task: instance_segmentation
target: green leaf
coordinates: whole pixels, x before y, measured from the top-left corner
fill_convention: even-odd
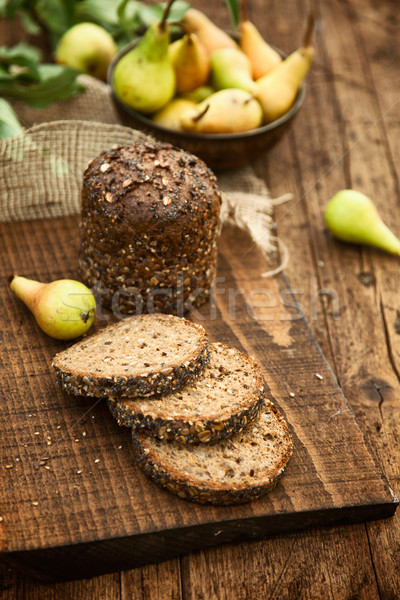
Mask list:
[[[232,20],[233,28],[235,30],[239,22],[240,16],[240,10],[239,1],[237,0],[226,0],[226,2],[230,11]]]
[[[16,115],[11,106],[7,101],[0,97],[0,138],[2,139],[15,136],[23,132],[23,128],[20,123]]]
[[[83,22],[85,21],[94,22],[102,26],[107,30],[118,25],[119,20],[118,11],[119,8],[115,1],[111,2],[108,0],[85,0],[75,3],[75,12],[74,16],[76,22]]]
[[[84,87],[76,78],[79,72],[74,69],[60,65],[50,64],[38,65],[38,70],[40,78],[40,82],[29,85],[24,85],[17,81],[5,82],[0,82],[0,94],[10,98],[17,98],[23,100],[33,107],[40,108],[44,108],[56,100],[64,100],[84,91]]]
[[[40,61],[41,59],[41,53],[39,49],[33,46],[23,42],[21,42],[11,47],[3,46],[0,47],[0,63],[3,65],[14,65],[23,66],[35,69]]]
[[[71,27],[74,23],[74,4],[76,3],[66,0],[37,0],[35,9],[35,13],[38,19],[49,33],[49,37],[53,50],[56,46],[58,41],[65,31]]]
[[[21,9],[20,13],[22,25],[26,32],[32,35],[39,35],[42,31],[42,29],[31,13],[27,10]]]

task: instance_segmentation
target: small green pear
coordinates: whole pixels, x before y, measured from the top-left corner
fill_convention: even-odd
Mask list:
[[[254,129],[260,126],[262,122],[262,109],[258,102],[246,91],[239,89],[225,89],[214,93],[205,100],[194,107],[184,112],[181,119],[182,130],[203,133],[234,133],[246,131]]]
[[[61,38],[57,45],[55,52],[55,59],[57,63],[64,64],[82,71],[104,81],[106,80],[108,66],[117,51],[116,45],[111,35],[103,28],[93,23],[85,22],[76,25],[67,30]]]
[[[350,189],[345,189],[335,194],[328,203],[325,213],[325,219],[327,227],[335,237],[343,241],[358,244],[364,244],[373,246],[396,255],[400,255],[400,241],[383,222],[374,204],[367,196],[360,192]]]
[[[189,100],[193,101],[195,103],[200,103],[216,91],[209,85],[202,85],[189,92],[184,93],[179,95],[181,96],[179,97]]]
[[[181,121],[182,114],[187,110],[195,107],[196,103],[187,99],[178,97],[173,99],[166,105],[152,116],[152,120],[159,125],[160,125],[169,129],[180,131],[182,130]]]
[[[56,339],[66,340],[76,338],[88,331],[94,321],[96,309],[96,301],[91,291],[81,282],[67,279],[57,280],[50,283],[43,283],[20,276],[13,276],[10,285],[13,292],[23,301],[33,314],[40,328],[48,335]]]
[[[254,93],[257,88],[256,84],[252,78],[252,68],[249,60],[245,54],[240,50],[235,48],[222,48],[213,52],[210,57],[211,63],[211,74],[213,86],[216,90],[231,88],[237,88],[242,89],[250,93]]]
[[[169,0],[161,21],[153,24],[149,27],[141,40],[133,49],[128,52],[116,63],[113,73],[113,83],[116,95],[122,102],[135,110],[145,114],[150,114],[160,109],[171,100],[175,92],[176,80],[175,73],[169,57],[168,48],[170,39],[169,30],[169,25],[166,21],[168,13],[173,0]]]

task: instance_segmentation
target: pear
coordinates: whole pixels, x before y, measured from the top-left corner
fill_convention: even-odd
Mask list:
[[[253,79],[257,80],[277,66],[282,60],[280,54],[266,42],[256,27],[248,18],[247,13],[246,0],[241,0],[240,6],[241,10],[241,20],[238,26],[240,48],[250,61],[252,68]]]
[[[197,103],[184,98],[174,98],[158,112],[153,115],[152,120],[156,123],[167,128],[180,131],[182,130],[181,121],[181,117],[184,112],[195,107]]]
[[[371,245],[395,255],[400,255],[400,241],[383,222],[374,204],[367,196],[360,192],[350,189],[346,189],[340,191],[333,196],[328,203],[325,213],[325,220],[328,228],[336,238],[350,243]]]
[[[230,36],[218,27],[203,13],[199,10],[194,8],[189,8],[186,12],[182,20],[183,26],[187,32],[195,33],[198,37],[201,43],[210,55],[217,49],[229,47],[234,48],[238,47],[236,43]]]
[[[169,49],[170,59],[175,72],[176,80],[176,89],[178,93],[189,92],[206,83],[210,72],[210,60],[207,52],[199,40],[196,34],[190,33],[185,35],[180,39],[170,44]]]
[[[57,280],[50,283],[43,283],[20,276],[13,276],[10,285],[13,292],[23,301],[33,314],[40,328],[48,335],[56,339],[66,340],[81,336],[90,328],[94,320],[96,308],[96,301],[91,291],[81,282],[67,279]]]
[[[308,27],[303,46],[299,48],[291,54],[276,67],[256,81],[257,89],[255,96],[262,106],[264,115],[264,121],[267,123],[274,121],[286,113],[295,102],[300,86],[306,75],[312,63],[314,55],[314,48],[309,44],[313,26],[313,20],[310,16]]]
[[[113,82],[116,95],[123,103],[136,110],[145,114],[153,113],[166,104],[174,96],[176,79],[174,70],[169,57],[168,48],[170,40],[168,23],[166,21],[173,0],[169,0],[161,21],[150,26],[137,46],[125,54],[116,64],[113,74]]]
[[[210,58],[211,62],[212,82],[215,89],[237,88],[242,89],[250,93],[254,93],[257,88],[256,83],[252,80],[251,65],[245,54],[238,49],[234,48],[223,48],[213,52]]]
[[[240,22],[238,29],[240,37],[240,48],[250,61],[254,79],[258,79],[269,72],[281,63],[282,59],[279,53],[266,42],[254,24],[250,20],[245,20]]]
[[[200,103],[193,108],[188,110],[182,115],[181,122],[182,128],[187,131],[206,133],[234,133],[246,131],[259,127],[262,122],[262,111],[261,107],[251,94],[243,90],[237,89],[225,89],[216,92]]]
[[[93,23],[84,22],[76,25],[67,30],[58,42],[55,52],[55,59],[57,63],[67,65],[104,81],[106,80],[108,66],[117,51],[116,45],[111,35],[103,28]]]
[[[184,93],[180,95],[181,97],[194,102],[194,103],[198,103],[204,100],[208,97],[215,92],[214,88],[209,85],[202,85],[189,92]]]

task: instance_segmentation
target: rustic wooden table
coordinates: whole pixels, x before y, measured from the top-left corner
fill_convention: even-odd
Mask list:
[[[272,151],[253,165],[258,175],[264,178],[274,198],[291,191],[295,199],[276,208],[277,233],[287,246],[291,257],[285,272],[310,326],[340,384],[374,456],[395,491],[399,495],[400,424],[400,306],[398,298],[398,259],[371,249],[336,243],[325,230],[323,214],[327,200],[339,189],[354,187],[373,197],[385,221],[400,235],[399,196],[400,154],[398,141],[400,116],[399,75],[400,53],[399,36],[400,15],[396,1],[353,0],[324,2],[299,0],[284,3],[250,0],[249,15],[272,43],[289,53],[297,45],[310,5],[316,17],[315,39],[316,59],[308,79],[306,101],[292,128]],[[44,585],[5,566],[0,566],[0,597],[5,600],[98,599],[248,599],[394,600],[400,597],[400,529],[398,512],[392,518],[356,524],[326,526],[270,536],[258,541],[222,545],[156,564],[84,580]],[[223,1],[208,3],[207,11],[221,26],[230,24]],[[18,36],[18,27],[1,24],[1,43],[12,43]]]

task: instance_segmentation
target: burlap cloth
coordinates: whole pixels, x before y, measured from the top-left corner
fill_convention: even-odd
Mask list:
[[[83,172],[89,160],[114,144],[126,145],[140,139],[149,139],[145,134],[122,125],[113,104],[108,86],[88,76],[80,76],[87,91],[67,101],[54,103],[45,109],[34,109],[19,101],[12,104],[26,130],[22,135],[0,141],[0,221],[32,220],[40,218],[51,218],[80,213],[80,192]],[[222,223],[231,222],[247,230],[254,242],[267,254],[275,253],[276,241],[270,233],[273,225],[273,206],[278,202],[286,201],[287,197],[272,200],[263,180],[257,177],[253,169],[249,166],[217,176],[224,198],[221,216]]]

